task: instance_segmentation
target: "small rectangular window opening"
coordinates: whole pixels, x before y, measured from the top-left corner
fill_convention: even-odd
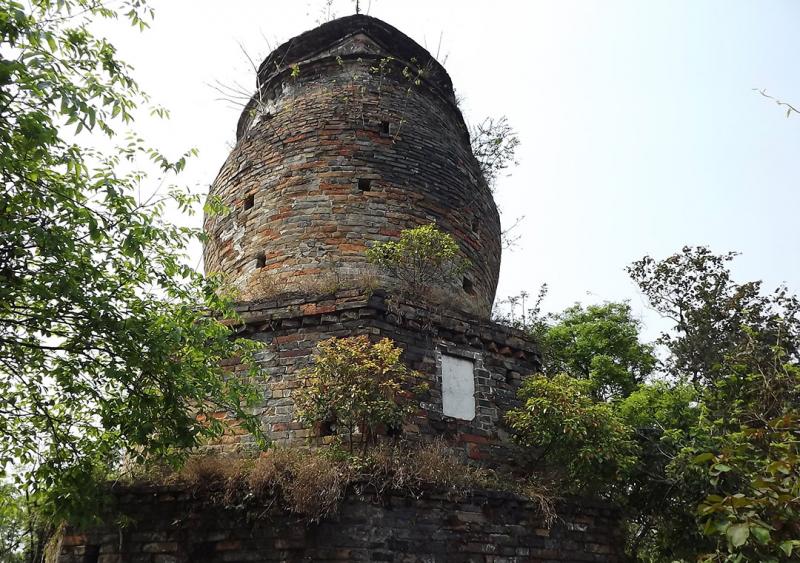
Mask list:
[[[100,546],[91,545],[87,545],[84,552],[83,561],[86,563],[97,563],[99,559],[100,550]]]
[[[334,425],[333,421],[323,421],[317,424],[317,433],[319,437],[331,436],[335,434]]]
[[[398,438],[402,437],[403,433],[403,428],[401,423],[397,423],[395,424],[391,424],[387,426],[386,431],[386,436],[390,438]]]
[[[245,197],[243,206],[244,210],[246,210],[251,209],[254,205],[254,194],[251,194]]]
[[[256,268],[259,269],[264,268],[266,264],[266,258],[265,253],[261,252],[263,253],[258,254],[256,258]]]
[[[371,185],[371,180],[369,179],[362,178],[358,180],[358,188],[362,191],[370,191]]]
[[[467,293],[473,296],[475,292],[473,283],[469,278],[465,277],[464,276],[462,284],[463,290]]]
[[[382,135],[389,135],[390,133],[390,122],[388,121],[381,121],[380,126],[380,131]]]

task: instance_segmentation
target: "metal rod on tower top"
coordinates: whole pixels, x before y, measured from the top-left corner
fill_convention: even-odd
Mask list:
[[[356,14],[360,14],[360,4],[359,0],[356,0]]]

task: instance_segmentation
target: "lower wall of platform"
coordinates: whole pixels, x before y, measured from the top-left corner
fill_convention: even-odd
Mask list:
[[[557,508],[557,518],[549,527],[537,505],[514,494],[480,490],[458,498],[432,491],[417,497],[409,494],[359,495],[349,492],[337,513],[318,523],[309,523],[283,510],[276,503],[226,509],[208,502],[203,494],[168,487],[119,490],[113,520],[126,522],[123,526],[112,524],[82,532],[69,530],[63,539],[60,563],[124,563],[359,561],[424,562],[514,562],[621,561],[621,542],[615,510],[594,502],[562,502]]]

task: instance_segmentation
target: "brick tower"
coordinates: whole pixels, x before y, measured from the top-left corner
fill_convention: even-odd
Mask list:
[[[488,321],[497,284],[501,250],[499,217],[493,198],[470,147],[470,138],[445,69],[425,50],[398,30],[375,18],[357,14],[330,22],[290,40],[270,54],[259,69],[257,90],[238,122],[237,143],[210,189],[230,210],[227,214],[207,216],[206,271],[223,273],[244,297],[240,309],[247,324],[243,335],[268,343],[261,362],[267,374],[261,416],[271,440],[286,444],[326,439],[301,425],[295,418],[292,391],[298,387],[297,372],[311,360],[316,345],[325,338],[363,334],[391,338],[403,348],[403,360],[426,378],[429,389],[418,418],[403,428],[406,440],[445,437],[461,454],[491,465],[508,463],[511,457],[502,415],[513,403],[521,378],[538,368],[536,347],[520,333]],[[452,236],[472,267],[449,287],[435,289],[438,299],[402,300],[397,282],[367,263],[365,251],[372,244],[397,238],[403,229],[432,223]],[[246,447],[245,441],[218,446],[223,449]]]
[[[402,348],[402,360],[428,383],[416,414],[398,431],[411,444],[441,439],[464,460],[491,467],[518,469],[519,453],[515,451],[502,415],[514,405],[522,377],[540,368],[539,352],[524,333],[489,321],[500,265],[500,229],[497,209],[470,148],[470,140],[446,71],[422,47],[388,24],[361,14],[333,21],[294,38],[274,51],[259,68],[257,91],[239,119],[236,145],[210,189],[231,211],[206,218],[206,271],[220,272],[241,291],[239,336],[264,343],[258,358],[263,375],[258,415],[269,438],[278,446],[322,445],[334,439],[337,428],[308,428],[296,419],[293,396],[302,383],[298,372],[309,364],[321,340],[357,335],[391,339]],[[430,489],[420,496],[403,490],[366,492],[348,488],[336,513],[313,525],[286,511],[275,501],[221,507],[210,500],[219,490],[203,493],[177,484],[116,487],[113,514],[101,526],[83,531],[69,529],[63,540],[60,563],[147,563],[315,561],[477,562],[620,561],[615,510],[596,502],[566,502],[558,507],[558,520],[550,527],[538,504],[511,492],[475,489],[460,497],[451,490]],[[396,239],[403,229],[431,223],[453,236],[472,267],[435,299],[407,299],[396,280],[371,269],[364,252],[372,243]],[[250,436],[231,433],[210,447],[225,456],[253,452]]]
[[[274,51],[260,66],[256,93],[242,113],[237,130],[237,142],[210,190],[233,210],[224,216],[208,216],[205,226],[209,239],[204,252],[207,272],[222,272],[249,300],[319,285],[320,275],[342,285],[357,285],[360,278],[377,275],[366,264],[365,251],[371,244],[396,238],[403,229],[431,223],[453,236],[472,267],[442,301],[488,318],[497,285],[501,253],[499,217],[494,201],[471,150],[469,136],[446,71],[427,51],[396,29],[375,18],[358,15],[335,20],[292,39]],[[383,276],[378,285],[391,291],[396,281]]]

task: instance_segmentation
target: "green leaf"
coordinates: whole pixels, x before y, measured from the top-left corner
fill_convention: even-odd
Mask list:
[[[693,458],[692,463],[697,464],[701,464],[711,460],[715,458],[714,454],[709,452],[705,452]]]
[[[787,557],[790,557],[792,554],[795,543],[796,542],[790,541],[784,541],[779,544],[779,548],[785,553]]]
[[[741,547],[747,540],[750,534],[750,528],[748,524],[738,523],[730,526],[726,531],[726,535],[733,547]]]
[[[751,526],[750,531],[755,538],[760,544],[765,545],[770,542],[770,531],[766,528],[759,526]]]

